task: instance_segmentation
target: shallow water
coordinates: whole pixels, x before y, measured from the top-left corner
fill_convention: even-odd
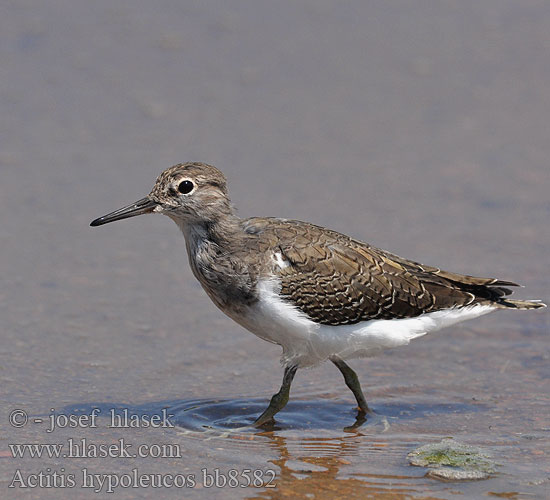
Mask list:
[[[409,258],[454,271],[514,280],[525,284],[518,297],[548,299],[550,189],[548,117],[550,113],[550,7],[544,2],[423,3],[395,2],[281,2],[263,5],[245,2],[106,2],[17,0],[0,6],[0,44],[2,132],[0,138],[1,291],[0,498],[63,498],[202,498],[474,498],[499,495],[509,498],[545,498],[550,482],[550,317],[548,312],[499,312],[440,332],[372,359],[352,361],[375,415],[355,428],[354,400],[334,366],[298,371],[288,407],[277,416],[276,426],[258,431],[249,426],[281,384],[280,349],[256,338],[217,312],[190,273],[182,236],[167,218],[143,217],[93,229],[87,226],[92,219],[144,196],[161,170],[178,161],[201,160],[215,164],[227,174],[231,196],[242,215],[270,215],[307,220],[336,229]],[[447,483],[425,477],[426,469],[408,465],[407,454],[417,446],[450,437],[489,449],[499,466],[496,476],[481,482]],[[119,481],[135,469],[142,475],[179,474],[189,479],[184,488],[115,487],[109,496],[107,480]],[[16,474],[74,474],[75,487],[7,489]],[[13,458],[10,443],[63,444],[59,458]],[[108,458],[66,456],[70,441],[90,445],[116,445]],[[9,426],[9,414],[23,409],[30,420],[21,427]],[[63,414],[81,418],[76,427],[49,428],[51,418],[63,425]],[[218,484],[237,473],[240,487],[208,487],[218,471]],[[129,418],[128,428],[110,427],[110,410]],[[120,438],[132,456],[142,444],[143,457],[116,456]],[[241,488],[248,468],[264,486]],[[172,415],[165,426],[145,427],[145,422],[162,422],[163,410]],[[100,475],[82,489],[83,473]],[[85,416],[98,413],[94,428]]]

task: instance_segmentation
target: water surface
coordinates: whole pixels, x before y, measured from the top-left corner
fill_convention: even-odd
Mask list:
[[[328,226],[409,258],[458,272],[499,277],[524,283],[519,297],[549,299],[550,193],[548,117],[550,113],[550,6],[544,2],[319,2],[136,2],[4,1],[0,17],[1,111],[1,333],[0,496],[8,498],[204,498],[475,498],[499,495],[511,498],[542,498],[548,493],[550,472],[550,346],[548,312],[500,312],[453,327],[372,359],[352,361],[376,416],[354,430],[353,397],[332,365],[297,372],[289,404],[272,428],[259,431],[247,426],[281,384],[280,350],[243,330],[214,308],[190,273],[182,237],[168,218],[149,216],[92,229],[89,221],[146,195],[160,170],[180,161],[201,160],[215,164],[227,174],[231,196],[241,214],[297,218]],[[500,466],[498,475],[482,482],[444,483],[425,477],[426,469],[408,465],[406,454],[417,446],[450,437],[489,449]],[[116,487],[110,496],[103,487],[81,488],[83,472],[121,479],[135,468],[142,474],[195,476],[195,486],[159,489]],[[177,445],[181,456],[83,458],[63,457],[71,440],[95,445],[126,444],[133,453],[142,444],[155,453],[161,445]],[[260,471],[266,483],[273,470],[275,487],[211,488],[203,475],[247,470]],[[62,473],[75,475],[75,487],[7,490],[16,475]],[[109,412],[137,417],[173,412],[174,427],[110,427]],[[13,458],[9,443],[63,444],[61,457]],[[94,428],[82,424],[47,432],[50,415],[86,415],[101,409]],[[30,422],[18,429],[9,425],[8,415],[17,408],[26,411]]]

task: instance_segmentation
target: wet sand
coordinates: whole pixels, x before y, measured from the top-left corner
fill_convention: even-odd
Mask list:
[[[0,9],[1,131],[0,140],[1,335],[0,496],[8,498],[306,498],[480,498],[496,494],[510,498],[544,498],[550,479],[550,317],[548,312],[500,312],[436,333],[372,359],[352,361],[377,417],[356,430],[344,429],[354,423],[353,398],[334,366],[298,371],[288,405],[270,431],[243,430],[281,383],[280,348],[263,342],[233,323],[212,305],[190,272],[182,236],[168,218],[147,216],[94,229],[87,226],[92,219],[146,195],[159,172],[178,161],[202,160],[216,165],[228,176],[230,195],[242,216],[261,215],[302,219],[333,228],[403,256],[458,272],[509,279],[527,286],[517,297],[548,299],[549,235],[550,6],[545,2],[318,2],[98,2],[7,0]],[[426,469],[408,465],[407,454],[417,446],[450,437],[489,449],[500,466],[498,475],[481,482],[445,483],[426,477]],[[116,480],[136,469],[142,474],[194,476],[195,486],[153,489],[118,486],[112,496],[103,488],[82,488],[84,470]],[[125,443],[134,454],[139,446],[174,445],[181,457],[66,457],[70,440],[95,445]],[[266,484],[274,470],[274,487],[208,487],[209,474],[256,470]],[[33,474],[74,476],[75,487],[8,489],[18,470],[23,478]],[[174,414],[172,427],[110,427],[109,413],[160,417],[164,408]],[[64,444],[60,458],[13,458],[10,443]],[[97,425],[48,429],[49,415],[90,415],[98,407]],[[24,409],[30,421],[21,427],[10,426],[9,414]]]

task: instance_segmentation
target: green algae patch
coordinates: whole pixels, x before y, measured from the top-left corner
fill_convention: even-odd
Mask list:
[[[448,438],[438,443],[424,445],[410,452],[407,456],[411,465],[429,468],[427,476],[443,480],[453,481],[462,480],[475,480],[486,479],[496,472],[497,464],[493,461],[490,453],[478,447],[467,445]]]

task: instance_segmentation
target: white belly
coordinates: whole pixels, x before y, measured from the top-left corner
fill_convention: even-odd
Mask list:
[[[461,321],[477,317],[492,311],[495,307],[488,305],[477,305],[428,313],[413,318],[389,320],[371,320],[350,325],[334,326],[316,324],[306,315],[288,302],[280,298],[277,292],[278,284],[273,280],[266,280],[258,284],[260,300],[248,309],[245,317],[233,318],[243,326],[264,340],[279,344],[283,349],[282,363],[293,364],[302,367],[313,366],[334,356],[344,359],[349,358],[371,356],[387,348],[408,344],[412,339]]]

